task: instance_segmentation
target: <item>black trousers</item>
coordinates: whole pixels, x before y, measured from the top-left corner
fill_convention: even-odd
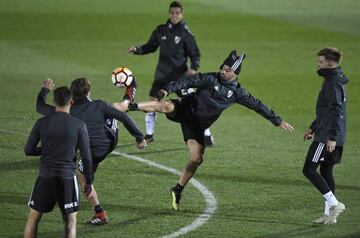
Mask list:
[[[303,173],[309,180],[321,193],[321,194],[325,194],[331,191],[335,194],[335,182],[333,174],[333,168],[336,163],[340,163],[341,159],[342,151],[343,147],[337,146],[334,151],[330,153],[326,151],[326,144],[319,142],[313,142],[310,146],[309,150],[306,157],[303,169]],[[320,165],[320,175],[317,171],[317,169]]]

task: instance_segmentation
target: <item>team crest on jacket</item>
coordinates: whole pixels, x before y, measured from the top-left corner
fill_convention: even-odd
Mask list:
[[[227,96],[227,98],[229,98],[233,95],[233,91],[229,90]]]
[[[165,35],[161,37],[161,40],[166,40],[166,35]]]
[[[175,35],[174,41],[175,39],[175,44],[178,44],[180,42],[181,38],[182,37],[176,36]]]

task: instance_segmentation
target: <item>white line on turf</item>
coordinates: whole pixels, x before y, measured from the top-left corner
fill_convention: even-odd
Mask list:
[[[215,212],[217,208],[217,202],[212,192],[207,189],[204,185],[194,178],[189,181],[197,190],[199,190],[205,199],[206,203],[206,207],[203,213],[195,220],[190,224],[181,228],[178,230],[168,235],[163,236],[160,238],[174,238],[188,233],[198,228],[207,222],[210,218]],[[124,157],[135,161],[144,163],[150,166],[158,168],[166,171],[175,175],[180,176],[181,172],[173,168],[142,158],[137,156],[119,152],[117,151],[113,151],[112,154],[119,155]]]

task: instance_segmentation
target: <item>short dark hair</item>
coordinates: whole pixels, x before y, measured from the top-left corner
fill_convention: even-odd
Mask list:
[[[169,6],[169,10],[172,8],[180,8],[181,10],[182,11],[183,11],[183,7],[181,3],[177,1],[172,1],[174,2],[171,2]]]
[[[76,78],[71,84],[71,89],[75,101],[86,97],[90,91],[91,85],[89,80],[85,78]]]
[[[71,90],[67,87],[65,86],[64,86],[56,88],[53,92],[54,100],[53,100],[55,105],[60,106],[58,107],[63,107],[69,104],[72,99],[72,94]]]
[[[334,61],[338,63],[340,63],[340,62],[342,58],[342,53],[339,49],[332,47],[328,47],[321,49],[317,54],[318,56],[322,56],[327,60]]]

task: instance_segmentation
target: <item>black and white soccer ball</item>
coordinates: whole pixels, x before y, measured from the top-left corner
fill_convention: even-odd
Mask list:
[[[132,83],[134,76],[133,78],[133,74],[131,70],[125,67],[117,67],[112,73],[112,82],[114,86],[119,87],[127,87]]]

